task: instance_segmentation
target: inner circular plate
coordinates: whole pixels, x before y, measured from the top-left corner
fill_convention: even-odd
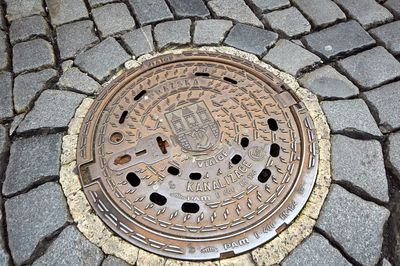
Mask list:
[[[196,51],[164,55],[144,62],[141,67],[125,72],[102,91],[91,107],[83,123],[78,144],[78,167],[82,185],[89,201],[97,215],[114,231],[126,240],[137,246],[160,255],[181,259],[202,260],[230,257],[247,251],[271,239],[284,229],[299,213],[310,195],[317,173],[318,155],[316,133],[311,119],[305,107],[281,80],[252,62],[226,54]]]

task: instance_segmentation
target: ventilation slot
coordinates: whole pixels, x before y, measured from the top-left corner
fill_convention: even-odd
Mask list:
[[[131,172],[127,174],[126,179],[129,183],[131,186],[135,187],[139,186],[139,185],[141,181],[140,179],[135,173]]]
[[[177,175],[180,173],[179,169],[173,166],[169,166],[171,167],[168,167],[167,171],[172,175],[176,176]]]
[[[235,155],[231,158],[231,160],[232,164],[236,165],[237,164],[241,161],[242,157],[241,155],[237,154]]]
[[[270,155],[273,157],[278,157],[280,153],[280,147],[279,145],[274,143],[275,144],[271,144],[270,151]]]
[[[278,125],[276,120],[271,118],[267,120],[268,125],[271,131],[277,131],[278,129]]]
[[[146,90],[143,90],[133,98],[135,99],[133,100],[137,101],[143,96],[146,94]]]
[[[240,142],[240,145],[244,148],[248,147],[249,143],[249,139],[247,137],[243,137]]]
[[[192,180],[200,180],[202,176],[201,173],[190,173],[189,178]]]
[[[271,175],[271,171],[268,169],[263,169],[259,175],[258,176],[258,181],[262,183],[266,183],[270,177]]]
[[[165,197],[162,195],[158,193],[155,192],[150,195],[150,201],[160,206],[161,206],[165,205],[167,201],[166,197]]]
[[[210,76],[210,74],[205,72],[197,72],[196,71],[195,76],[201,76],[206,77]]]
[[[186,202],[182,204],[181,209],[183,212],[188,213],[196,213],[198,212],[200,208],[198,204],[194,203],[192,203]]]
[[[123,124],[128,114],[128,111],[124,111],[121,115],[119,120],[119,124]]]
[[[236,84],[239,83],[235,80],[228,77],[224,77],[223,79],[228,82],[233,83],[231,84]]]

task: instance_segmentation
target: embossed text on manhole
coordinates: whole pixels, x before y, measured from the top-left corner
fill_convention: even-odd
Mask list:
[[[167,54],[144,62],[141,67],[127,71],[105,88],[94,102],[83,123],[78,143],[78,170],[85,193],[96,214],[117,234],[134,245],[157,254],[180,259],[201,260],[230,257],[250,250],[268,241],[285,229],[298,214],[308,199],[317,174],[318,152],[316,135],[313,123],[305,107],[280,79],[252,62],[226,54],[195,51],[177,55]]]

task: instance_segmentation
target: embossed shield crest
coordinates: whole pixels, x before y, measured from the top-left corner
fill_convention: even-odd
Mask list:
[[[191,151],[203,151],[209,149],[217,142],[220,133],[218,125],[212,116],[205,103],[201,101],[175,110],[169,113],[165,114],[167,120],[174,134],[175,139],[180,146],[186,150]]]

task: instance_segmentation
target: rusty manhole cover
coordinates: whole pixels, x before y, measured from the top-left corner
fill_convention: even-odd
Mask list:
[[[247,251],[271,239],[284,229],[298,214],[306,202],[311,192],[317,172],[318,156],[316,135],[313,123],[303,103],[296,98],[280,80],[264,69],[246,60],[225,54],[204,52],[186,52],[179,55],[168,54],[146,61],[140,68],[128,71],[115,80],[104,90],[91,107],[83,123],[78,144],[78,163],[81,180],[86,196],[98,216],[115,232],[129,242],[144,249],[164,256],[182,259],[200,260],[230,257]]]

